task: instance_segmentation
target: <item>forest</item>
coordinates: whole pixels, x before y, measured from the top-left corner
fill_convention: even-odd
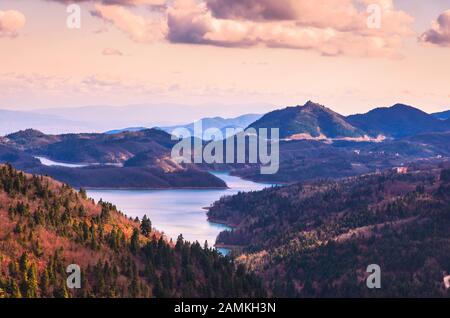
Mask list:
[[[213,249],[197,242],[186,242],[181,235],[175,242],[169,240],[152,227],[151,221],[146,216],[142,220],[129,218],[108,202],[96,202],[87,198],[85,190],[76,191],[69,186],[43,176],[29,175],[16,170],[9,165],[1,165],[0,170],[0,256],[0,297],[22,298],[51,297],[63,298],[118,297],[253,297],[266,295],[261,280],[254,274],[248,272],[243,265],[236,264],[231,258],[223,256]],[[81,267],[82,280],[81,289],[68,289],[66,267],[74,263]]]
[[[275,187],[259,192],[237,194],[233,197],[223,198],[210,209],[208,218],[231,225],[234,230],[222,232],[217,241],[219,245],[233,247],[237,261],[261,276],[270,295],[285,297],[449,297],[449,291],[444,288],[444,277],[450,274],[450,173],[447,164],[410,166],[408,173],[399,173],[394,170],[336,180],[321,180],[282,187]],[[366,285],[366,267],[371,264],[380,265],[382,276],[382,289],[368,289]]]

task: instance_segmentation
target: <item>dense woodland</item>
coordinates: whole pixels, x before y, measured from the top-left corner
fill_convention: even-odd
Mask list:
[[[235,230],[220,234],[217,243],[234,247],[234,257],[223,257],[205,244],[185,242],[181,235],[176,242],[169,241],[153,228],[150,219],[131,220],[109,203],[88,199],[84,190],[76,191],[71,187],[46,177],[26,174],[6,165],[0,167],[0,297],[248,297],[263,296],[288,297],[449,297],[449,291],[444,288],[444,277],[450,274],[450,172],[448,164],[434,165],[425,163],[411,168],[407,174],[394,170],[338,180],[324,180],[271,188],[259,192],[243,193],[220,199],[209,211],[210,219],[232,225]],[[366,267],[371,264],[379,264],[382,271],[382,289],[366,288]],[[82,289],[67,289],[66,266],[77,263],[82,269]]]
[[[271,295],[293,297],[445,297],[450,295],[444,286],[444,277],[450,273],[450,170],[445,165],[413,168],[406,174],[391,171],[349,178],[338,181],[319,181],[269,189],[259,192],[237,194],[233,197],[223,198],[209,210],[210,219],[226,223],[235,227],[232,232],[222,232],[218,239],[219,244],[233,246],[238,256],[236,260],[262,276]],[[366,288],[366,267],[371,264],[378,264],[382,271],[382,289],[372,289]]]
[[[176,242],[169,241],[152,227],[151,221],[146,217],[141,220],[130,220],[109,203],[101,202],[96,203],[86,197],[86,192],[82,189],[78,192],[47,177],[27,175],[14,169],[9,165],[1,165],[0,173],[0,297],[28,298],[41,297],[250,297],[266,295],[261,282],[255,275],[247,272],[243,265],[236,265],[232,259],[222,256],[205,244],[185,242],[181,235]],[[82,268],[82,280],[81,289],[68,289],[66,285],[66,266],[76,264]]]

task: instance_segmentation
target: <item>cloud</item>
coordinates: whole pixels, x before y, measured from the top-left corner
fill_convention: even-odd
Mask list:
[[[115,25],[119,29],[128,35],[133,40],[137,42],[151,42],[164,39],[165,35],[165,23],[161,18],[147,19],[141,16],[137,15],[123,7],[114,5],[103,5],[97,4],[91,14],[107,21]]]
[[[308,49],[317,51],[324,55],[337,55],[344,54],[370,56],[384,56],[393,57],[398,55],[397,50],[401,45],[401,38],[412,34],[410,27],[413,19],[402,11],[396,11],[391,0],[358,0],[359,5],[365,5],[371,3],[378,3],[382,11],[382,27],[378,29],[368,29],[367,24],[367,10],[358,10],[353,1],[349,0],[231,0],[207,0],[203,3],[199,3],[192,0],[176,0],[173,6],[167,8],[168,32],[168,40],[172,42],[183,43],[205,44],[232,47],[264,46],[274,48]]]
[[[26,22],[26,18],[21,12],[13,10],[3,11],[0,10],[0,37],[6,36],[9,37],[13,37],[17,36],[19,30],[24,26]]]
[[[450,9],[440,14],[437,20],[432,22],[431,28],[422,34],[419,39],[423,42],[426,42],[441,46],[450,46]]]
[[[108,56],[123,56],[123,54],[120,50],[112,48],[105,48],[102,52],[103,55]]]
[[[403,38],[413,34],[411,27],[413,20],[408,14],[395,8],[392,0],[201,0],[174,0],[169,3],[165,10],[146,18],[136,14],[124,7],[120,6],[97,4],[93,14],[113,24],[136,42],[150,42],[164,39],[172,43],[183,43],[232,47],[246,47],[261,46],[271,48],[284,48],[313,50],[325,55],[344,55],[398,57]],[[378,4],[381,12],[381,28],[368,28],[367,23],[369,15],[366,10],[368,5]]]
[[[114,5],[133,6],[137,6],[142,5],[160,7],[164,7],[166,3],[166,0],[47,0],[50,1],[57,2],[65,4],[77,3],[88,2],[95,2],[102,3],[106,5]]]

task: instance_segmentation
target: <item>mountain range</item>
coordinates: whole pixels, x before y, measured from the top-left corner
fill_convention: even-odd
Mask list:
[[[305,105],[290,107],[270,112],[264,115],[246,115],[235,118],[225,119],[218,117],[206,118],[203,123],[204,130],[213,126],[222,130],[227,127],[280,128],[280,167],[278,173],[271,175],[261,175],[259,164],[200,164],[180,165],[171,159],[171,148],[179,141],[161,128],[147,129],[128,129],[99,133],[48,134],[32,129],[16,132],[0,138],[0,162],[9,162],[17,167],[33,173],[47,174],[73,186],[127,188],[212,187],[226,187],[225,183],[207,171],[223,170],[247,179],[264,182],[288,183],[321,178],[337,178],[372,172],[421,160],[436,160],[450,156],[450,119],[443,120],[412,107],[399,104],[386,108],[377,108],[367,113],[345,117],[322,105],[309,101]],[[37,156],[65,163],[82,164],[88,167],[73,168],[44,165],[37,160]],[[179,127],[192,129],[193,123]],[[177,127],[165,127],[169,132]],[[204,146],[210,142],[203,140]]]
[[[399,104],[385,108],[377,108],[365,114],[343,116],[322,105],[310,101],[305,104],[269,112],[263,116],[251,115],[232,119],[208,118],[206,125],[222,125],[220,129],[235,125],[252,128],[280,128],[280,168],[275,175],[261,175],[259,164],[180,164],[171,159],[171,150],[178,140],[162,129],[128,129],[97,133],[50,134],[34,129],[16,131],[0,138],[0,297],[321,297],[450,297],[449,290],[444,288],[444,279],[450,272],[450,218],[450,120],[441,115],[428,114],[410,106]],[[147,218],[131,220],[110,203],[89,200],[83,187],[102,188],[226,188],[226,183],[209,172],[224,171],[251,180],[280,185],[253,192],[243,192],[220,199],[209,207],[207,213],[210,221],[230,226],[234,230],[221,232],[215,246],[232,249],[231,257],[223,257],[206,245],[185,242],[181,235],[176,242],[169,241],[151,225]],[[65,286],[66,270],[61,264],[75,259],[84,271],[82,290],[69,291]],[[383,288],[371,290],[366,287],[367,265],[375,263],[382,268]],[[39,157],[60,162],[48,167]],[[65,167],[63,163],[82,164],[82,168]],[[214,141],[202,140],[205,147]],[[192,130],[192,123],[183,127]]]
[[[196,105],[165,103],[159,104],[145,104],[118,106],[104,105],[94,105],[90,106],[40,109],[26,111],[4,110],[0,109],[0,135],[3,135],[30,128],[36,129],[48,134],[79,133],[86,132],[99,133],[114,130],[119,130],[123,127],[148,127],[184,125],[204,117],[213,117],[219,114],[226,119],[238,116],[246,109],[258,109],[262,111],[268,111],[273,109],[273,105],[264,103],[250,104],[204,104]]]
[[[3,135],[30,128],[44,131],[50,134],[66,133],[68,132],[77,133],[89,131],[93,131],[95,129],[95,125],[91,125],[81,120],[77,120],[49,114],[42,114],[30,112],[26,112],[6,110],[0,110],[0,135]]]
[[[247,114],[232,118],[227,118],[227,119],[220,117],[204,118],[198,121],[189,124],[176,126],[166,127],[159,128],[171,134],[177,129],[182,128],[187,129],[193,137],[203,139],[205,139],[203,135],[204,131],[211,129],[219,129],[224,137],[226,137],[227,129],[244,129],[256,121],[261,118],[262,115],[256,114]],[[200,121],[202,126],[202,131],[198,132],[194,132],[194,125],[199,123]]]
[[[450,120],[440,120],[436,117],[444,115],[430,115],[414,107],[401,104],[397,104],[391,107],[377,108],[363,114],[353,115],[345,117],[320,104],[309,101],[302,106],[289,107],[271,112],[265,115],[260,119],[251,124],[248,128],[280,128],[280,138],[289,139],[325,139],[368,140],[368,137],[376,138],[380,136],[388,138],[401,138],[428,132],[441,132],[450,130]]]

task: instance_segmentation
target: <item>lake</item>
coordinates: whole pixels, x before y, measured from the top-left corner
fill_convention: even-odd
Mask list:
[[[205,207],[208,207],[223,196],[236,194],[240,191],[252,191],[261,190],[272,185],[256,183],[232,176],[226,173],[212,173],[227,183],[229,189],[178,189],[156,190],[98,190],[92,189],[88,190],[88,196],[97,200],[101,199],[114,204],[123,212],[128,216],[133,218],[138,217],[141,219],[145,214],[151,219],[153,227],[160,231],[164,232],[166,236],[175,240],[181,233],[185,239],[192,242],[197,241],[202,244],[207,240],[210,246],[214,245],[217,236],[220,232],[229,228],[223,225],[208,222]],[[225,255],[228,251],[225,249],[219,249]]]

